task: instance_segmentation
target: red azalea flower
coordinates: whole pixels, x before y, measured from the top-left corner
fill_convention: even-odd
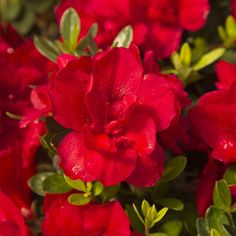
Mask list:
[[[231,163],[236,161],[236,136],[235,132],[236,124],[236,84],[234,75],[235,65],[222,61],[217,65],[217,73],[219,77],[220,82],[217,83],[218,90],[207,93],[202,96],[199,100],[197,106],[192,109],[188,115],[189,124],[193,134],[201,141],[205,143],[212,152],[211,155],[214,158],[224,162],[225,163]]]
[[[198,30],[204,25],[209,9],[209,5],[207,0],[137,0],[123,0],[118,2],[110,0],[63,0],[56,8],[56,13],[58,21],[59,21],[64,11],[69,7],[74,7],[80,15],[83,28],[82,29],[82,36],[85,35],[92,23],[98,22],[99,26],[99,32],[96,38],[97,42],[100,47],[105,47],[109,46],[114,38],[123,27],[130,24],[134,30],[134,42],[140,46],[144,51],[149,50],[154,50],[155,54],[155,57],[162,58],[168,57],[174,51],[178,49],[182,33],[184,29],[194,31]]]
[[[236,19],[236,0],[231,0],[231,11],[234,18]]]
[[[1,192],[0,193],[0,236],[25,236],[29,235],[28,233],[28,229],[25,224],[22,216],[19,210],[15,205],[6,195]]]
[[[164,158],[162,149],[156,141],[156,133],[168,128],[173,120],[180,114],[180,106],[178,100],[178,94],[172,84],[174,78],[170,79],[160,74],[148,74],[143,77],[143,69],[136,49],[115,48],[94,58],[84,57],[68,61],[51,79],[50,86],[50,93],[54,118],[65,127],[74,130],[65,136],[59,146],[58,152],[61,158],[60,165],[68,176],[74,179],[81,179],[85,181],[99,180],[105,185],[114,185],[124,180],[138,186],[153,186],[162,174]]]
[[[26,183],[28,179],[35,171],[34,158],[37,150],[40,144],[39,139],[40,135],[44,132],[44,124],[41,122],[28,124],[28,127],[23,128],[19,128],[19,121],[8,117],[5,112],[8,112],[19,116],[23,116],[29,111],[34,109],[30,101],[30,96],[31,90],[30,85],[37,85],[47,80],[47,69],[48,61],[39,54],[30,40],[22,41],[16,44],[15,39],[14,43],[8,42],[8,48],[0,52],[1,55],[0,60],[0,85],[1,83],[0,94],[0,189],[9,196],[19,208],[23,209],[25,216],[28,216],[30,207],[30,191]],[[5,40],[5,34],[8,31],[4,31],[4,35],[1,35],[0,42]]]
[[[45,218],[42,224],[42,230],[44,236],[52,236],[56,235],[61,236],[82,236],[86,235],[91,236],[97,235],[108,236],[130,236],[130,229],[129,220],[119,202],[111,202],[99,205],[95,204],[90,204],[83,206],[74,206],[68,203],[67,196],[59,195],[61,196],[55,196],[54,200],[50,199],[50,206],[44,206],[45,211]],[[44,201],[48,202],[47,201],[48,196],[46,196]]]

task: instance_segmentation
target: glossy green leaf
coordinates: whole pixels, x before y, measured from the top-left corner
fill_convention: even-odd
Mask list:
[[[195,71],[201,70],[202,69],[211,64],[220,58],[225,53],[225,49],[223,48],[218,48],[216,49],[215,49],[205,54],[193,65],[192,69]]]
[[[87,35],[92,36],[90,37],[95,38],[98,32],[98,24],[97,23],[93,23],[91,27],[89,29]]]
[[[0,17],[1,21],[5,21],[7,22],[12,21],[17,18],[17,17],[20,13],[22,5],[21,1],[19,0],[1,0],[0,3]]]
[[[178,211],[182,211],[184,209],[184,205],[182,201],[178,199],[174,198],[165,198],[161,199],[157,199],[158,204],[162,205],[163,206],[168,207],[170,209]]]
[[[92,186],[92,190],[93,196],[97,196],[101,194],[102,193],[104,188],[102,183],[98,181],[96,181]]]
[[[166,235],[171,236],[179,236],[181,232],[183,227],[183,223],[179,220],[171,220],[166,222],[160,227],[160,231],[164,233],[166,233]]]
[[[133,30],[131,26],[129,25],[125,27],[118,33],[118,34],[114,40],[112,44],[112,47],[122,47],[129,48],[130,45],[133,39]]]
[[[68,8],[63,14],[60,23],[60,32],[63,38],[63,40],[68,49],[72,51],[73,52],[76,48],[79,35],[80,31],[80,19],[78,14],[75,9],[71,8]]]
[[[68,185],[77,190],[80,191],[86,192],[87,190],[87,188],[85,184],[82,180],[79,179],[75,180],[69,178],[68,176],[64,175],[65,180],[68,184]]]
[[[208,227],[205,220],[202,218],[198,218],[196,222],[196,226],[197,230],[199,236],[209,236]]]
[[[211,207],[207,209],[206,214],[206,222],[209,229],[213,228],[220,232],[221,236],[229,236],[229,235],[223,226],[224,225],[230,225],[230,222],[224,211],[224,210],[213,207]]]
[[[71,194],[68,198],[68,202],[73,205],[80,206],[88,204],[91,201],[91,197],[87,197],[83,195],[85,194],[74,193],[76,194]]]
[[[165,168],[164,172],[159,181],[163,182],[167,182],[172,180],[178,177],[183,171],[184,170],[187,163],[187,158],[183,156],[178,156],[168,161],[168,162],[165,167]]]
[[[125,207],[127,214],[129,218],[130,223],[133,230],[140,233],[144,233],[144,227],[143,222],[141,222],[134,209],[131,205],[126,205]]]
[[[233,165],[227,169],[224,174],[223,178],[226,180],[227,184],[231,185],[232,184],[236,184],[236,165]]]
[[[231,194],[227,184],[225,180],[221,180],[216,182],[213,194],[213,201],[215,206],[219,208],[226,209],[224,210],[228,210],[230,209],[231,201]]]
[[[56,62],[57,58],[60,54],[60,52],[57,46],[52,42],[45,38],[37,36],[35,36],[34,39],[34,43],[38,51],[43,55],[54,62]]]
[[[218,32],[218,34],[221,40],[223,41],[227,39],[227,36],[225,31],[223,27],[222,26],[218,26],[217,30]]]
[[[236,35],[236,23],[233,17],[233,15],[232,17],[231,15],[227,17],[225,27],[227,33],[229,37],[230,37],[234,38]]]
[[[189,67],[191,63],[191,58],[192,56],[191,49],[188,43],[184,43],[181,48],[180,53],[180,59],[182,63],[185,67]]]
[[[155,218],[152,223],[151,227],[153,227],[157,222],[161,221],[161,220],[165,215],[168,210],[168,209],[169,208],[165,207],[163,208],[159,211],[157,213]]]
[[[64,178],[63,174],[53,174],[55,175],[51,175],[47,177],[46,177],[42,184],[43,184],[43,188],[44,192],[52,194],[59,194],[68,192],[73,189],[67,184],[67,183]]]
[[[40,173],[33,176],[27,181],[27,183],[31,190],[39,195],[44,196],[45,194],[44,190],[43,189],[43,184],[42,184],[45,179],[49,176],[55,174],[51,172],[43,172],[45,173]]]
[[[149,202],[144,199],[142,202],[141,207],[142,212],[145,217],[147,217],[148,211],[150,207],[150,204],[148,203]]]
[[[177,71],[179,70],[183,67],[179,54],[176,52],[174,52],[171,56],[171,61]]]

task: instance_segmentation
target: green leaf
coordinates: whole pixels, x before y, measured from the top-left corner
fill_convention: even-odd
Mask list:
[[[236,23],[233,17],[233,15],[232,17],[231,15],[227,17],[225,26],[226,30],[227,33],[229,37],[234,38],[236,35],[235,36],[236,30]]]
[[[195,71],[197,71],[211,64],[217,60],[225,53],[225,49],[223,48],[219,48],[215,49],[205,54],[196,62],[192,68]]]
[[[85,184],[82,180],[79,179],[75,180],[69,178],[68,176],[64,175],[65,180],[68,184],[70,186],[75,189],[79,191],[87,192],[87,188]]]
[[[196,222],[196,226],[197,230],[199,236],[209,236],[208,229],[208,227],[205,220],[202,218],[198,218]]]
[[[227,39],[227,36],[225,31],[223,27],[222,26],[218,26],[217,28],[218,34],[221,40],[224,41]]]
[[[153,203],[152,207],[149,208],[146,218],[146,223],[151,226],[149,227],[152,228],[155,224],[156,223],[155,220],[157,216],[157,211],[155,206]]]
[[[75,9],[71,8],[68,8],[63,14],[60,23],[60,32],[63,38],[63,40],[68,49],[72,52],[76,49],[78,37],[79,37],[80,29],[80,19],[78,14]]]
[[[60,52],[57,46],[52,42],[45,38],[37,36],[34,36],[34,43],[38,51],[43,55],[54,62],[56,62],[57,58],[60,54]]]
[[[135,212],[141,222],[145,225],[145,223],[137,208],[135,204],[133,203],[132,205]]]
[[[116,186],[105,187],[103,190],[102,194],[99,196],[101,197],[103,202],[105,202],[112,198],[116,196],[119,191],[120,187],[120,185],[114,185]]]
[[[91,197],[85,197],[84,194],[74,193],[76,194],[71,194],[68,198],[68,202],[73,205],[80,206],[88,204],[91,200]]]
[[[207,209],[206,214],[206,222],[209,229],[213,228],[220,232],[221,234],[221,236],[229,236],[229,235],[223,226],[224,225],[230,225],[230,222],[228,218],[225,214],[224,210],[213,207],[211,207]]]
[[[129,48],[130,45],[133,39],[133,30],[131,26],[129,25],[128,25],[122,29],[118,34],[114,40],[112,44],[112,47],[122,47]]]
[[[146,216],[147,218],[148,211],[150,207],[150,205],[145,199],[142,201],[141,208],[142,212],[145,218]]]
[[[167,182],[172,180],[178,177],[183,171],[187,163],[187,158],[183,156],[178,156],[168,161],[167,166],[166,164],[164,172],[159,181],[163,182]]]
[[[87,35],[92,36],[90,37],[95,38],[98,32],[98,24],[97,23],[93,23],[91,27],[89,29]]]
[[[184,67],[189,67],[191,63],[191,57],[192,57],[191,53],[191,49],[188,43],[184,43],[181,48],[180,53],[180,59],[182,63],[182,65],[186,66]]]
[[[177,71],[181,69],[183,67],[179,54],[177,52],[173,52],[175,53],[172,53],[171,57],[171,61]]]
[[[102,183],[98,181],[97,181],[93,184],[92,189],[93,196],[97,196],[101,194],[103,192],[103,188],[104,188]]]
[[[231,202],[231,196],[230,191],[227,184],[225,180],[221,180],[216,182],[213,194],[213,202],[216,207],[221,208],[227,210],[231,209],[230,208]]]
[[[161,220],[165,215],[168,210],[168,209],[169,208],[165,207],[163,208],[159,211],[157,213],[155,218],[152,222],[151,228],[152,227],[158,222],[161,221]]]
[[[49,176],[44,179],[43,184],[42,182],[44,192],[52,194],[59,194],[68,192],[73,189],[67,184],[67,183],[64,178],[63,174],[54,174]]]
[[[21,8],[21,1],[19,0],[7,0],[3,1],[1,0],[0,3],[0,17],[2,21],[12,21],[20,14]]]
[[[184,208],[181,214],[183,217],[183,219],[184,225],[189,234],[189,235],[194,236],[197,234],[196,231],[196,222],[198,214],[197,211],[195,204],[190,203],[186,202],[185,203]]]
[[[35,15],[30,9],[26,9],[23,15],[19,15],[22,17],[17,18],[17,20],[12,23],[14,27],[21,35],[25,35],[30,32],[30,31],[33,27],[35,22]]]
[[[217,230],[213,229],[211,229],[210,236],[221,236],[221,235]]]
[[[171,236],[179,236],[181,232],[183,227],[183,223],[179,220],[171,220],[166,222],[160,227],[160,231],[164,233],[166,233],[166,235]]]
[[[131,226],[133,230],[140,233],[144,233],[144,225],[142,221],[140,221],[140,219],[137,215],[134,209],[131,205],[126,205],[125,208],[128,215]]]
[[[164,199],[159,199],[157,200],[158,204],[162,205],[163,206],[167,207],[173,210],[180,211],[182,211],[184,209],[184,205],[182,201],[178,199],[174,198],[162,198]]]
[[[150,233],[152,234],[148,234],[148,236],[170,236],[168,234],[162,233]]]
[[[223,178],[226,180],[227,184],[231,185],[236,184],[236,165],[233,165],[227,169],[224,174]]]
[[[45,194],[44,190],[43,189],[43,184],[42,184],[45,179],[49,176],[55,174],[51,172],[43,172],[45,173],[40,173],[33,176],[27,181],[27,183],[31,190],[41,196],[44,196]]]

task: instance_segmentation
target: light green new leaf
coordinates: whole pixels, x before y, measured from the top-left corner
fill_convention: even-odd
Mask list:
[[[54,62],[56,62],[57,58],[60,54],[60,50],[58,48],[54,43],[43,37],[35,36],[34,39],[34,43],[38,51],[43,55]]]
[[[68,176],[64,175],[64,177],[65,181],[69,184],[68,185],[77,190],[80,191],[86,192],[87,190],[87,188],[85,184],[82,180],[79,179],[75,180],[69,178]]]
[[[71,194],[68,198],[68,202],[73,205],[80,206],[88,204],[91,200],[91,197],[87,196],[87,197],[83,195],[85,194],[74,193],[76,194]]]
[[[192,53],[191,54],[191,49],[188,43],[184,43],[181,48],[180,51],[180,59],[183,65],[183,66],[188,67],[189,67],[191,63]]]
[[[193,65],[192,69],[195,71],[197,71],[211,64],[217,60],[225,53],[225,49],[223,48],[219,48],[215,49],[205,54]]]
[[[75,49],[77,45],[77,41],[80,33],[80,19],[78,14],[75,9],[71,8],[68,8],[63,14],[60,23],[60,32],[62,36],[63,40],[65,44],[68,48],[70,50],[73,52]]]
[[[125,27],[118,33],[118,34],[114,40],[112,44],[112,47],[122,47],[129,48],[130,45],[133,39],[133,30],[131,26],[129,25]]]
[[[216,182],[213,194],[213,202],[216,207],[221,208],[227,210],[231,209],[230,208],[231,202],[231,194],[228,186],[226,181],[225,180],[221,180]]]
[[[174,198],[162,198],[164,199],[159,199],[157,200],[158,204],[160,204],[161,205],[177,211],[180,211],[184,209],[184,205],[182,201],[178,199]]]

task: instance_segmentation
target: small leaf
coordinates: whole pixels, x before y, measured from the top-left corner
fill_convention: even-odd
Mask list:
[[[162,208],[159,212],[158,211],[156,216],[152,223],[151,227],[152,227],[163,218],[168,210],[168,209],[169,208],[166,207]]]
[[[171,220],[166,222],[160,227],[160,231],[164,233],[166,233],[166,235],[171,236],[179,236],[183,227],[183,223],[179,220]]]
[[[68,192],[73,189],[67,184],[67,183],[64,178],[63,174],[53,174],[55,175],[51,175],[47,177],[46,177],[42,184],[43,184],[43,188],[44,192],[52,194],[59,194]]]
[[[197,230],[199,236],[209,236],[208,229],[206,222],[203,218],[198,218],[196,222],[196,226]]]
[[[211,229],[210,236],[221,236],[221,235],[217,230],[213,229]]]
[[[98,32],[98,24],[97,23],[93,23],[91,27],[89,29],[87,35],[92,36],[90,37],[95,38]]]
[[[227,184],[231,185],[236,184],[236,165],[233,165],[227,169],[224,174],[223,178],[226,180]]]
[[[57,58],[60,54],[60,52],[57,46],[52,42],[45,38],[37,36],[35,36],[34,39],[34,43],[38,51],[43,55],[54,62],[56,62]]]
[[[182,201],[178,199],[174,198],[162,198],[164,199],[159,199],[157,200],[158,204],[160,204],[161,205],[177,211],[182,211],[184,209],[184,205]]]
[[[225,214],[224,210],[213,207],[211,207],[207,209],[205,216],[207,225],[209,229],[213,228],[220,232],[221,236],[229,236],[229,235],[223,226],[224,225],[230,225],[230,222],[228,218]]]
[[[145,218],[146,216],[147,218],[148,211],[150,207],[150,205],[145,199],[142,201],[141,208],[142,212]]]
[[[68,185],[77,190],[80,191],[86,192],[87,190],[87,188],[85,184],[82,180],[79,179],[75,180],[69,178],[68,176],[64,175],[65,180],[68,184]]]
[[[235,37],[236,23],[233,17],[233,15],[232,17],[231,15],[227,17],[225,26],[226,30],[227,33],[229,37],[233,38]]]
[[[80,206],[88,204],[91,200],[91,197],[85,197],[84,194],[74,193],[76,194],[71,194],[68,198],[68,202],[73,205]]]
[[[188,43],[184,43],[182,47],[181,46],[180,55],[180,59],[182,63],[185,67],[189,67],[191,63],[191,59],[192,55],[191,54],[191,49]]]
[[[51,172],[43,172],[45,173],[40,173],[33,176],[27,181],[27,183],[31,190],[41,196],[44,196],[45,194],[44,190],[43,189],[43,184],[42,186],[43,181],[49,176],[54,174]]]
[[[171,61],[177,71],[181,69],[183,67],[179,54],[177,52],[173,52],[175,53],[172,53],[171,57]]]
[[[1,21],[12,21],[17,18],[17,17],[20,13],[22,5],[22,4],[20,0],[8,0],[6,1],[0,1],[0,13]]]
[[[213,194],[213,201],[215,206],[219,208],[226,209],[224,210],[228,210],[230,209],[231,201],[231,196],[230,191],[227,184],[225,180],[221,180],[216,182]]]
[[[150,233],[152,234],[148,234],[148,236],[170,236],[168,234],[162,233]]]
[[[122,47],[129,48],[130,45],[133,39],[133,30],[131,26],[129,25],[128,25],[122,29],[118,34],[114,40],[112,44],[112,47]]]
[[[93,184],[92,189],[93,196],[97,196],[101,194],[103,192],[103,188],[104,188],[102,183],[98,181],[97,181]]]
[[[133,230],[140,233],[144,233],[144,226],[143,222],[141,222],[134,209],[131,205],[126,205],[125,208],[128,215],[131,226]]]
[[[195,71],[197,71],[211,64],[217,60],[225,53],[225,49],[223,48],[219,48],[215,49],[205,54],[196,62],[192,68]]]
[[[77,45],[77,41],[79,36],[80,30],[80,19],[78,14],[75,9],[71,8],[68,8],[63,14],[60,23],[60,32],[63,38],[63,40],[68,49],[72,51],[72,53],[75,49]]]
[[[227,36],[225,31],[223,27],[222,26],[218,26],[217,30],[218,32],[218,34],[221,40],[224,41],[227,39]]]
[[[178,156],[168,161],[167,166],[166,164],[164,172],[159,181],[163,182],[167,182],[172,180],[178,177],[183,171],[187,163],[187,161],[186,157],[182,156]]]

